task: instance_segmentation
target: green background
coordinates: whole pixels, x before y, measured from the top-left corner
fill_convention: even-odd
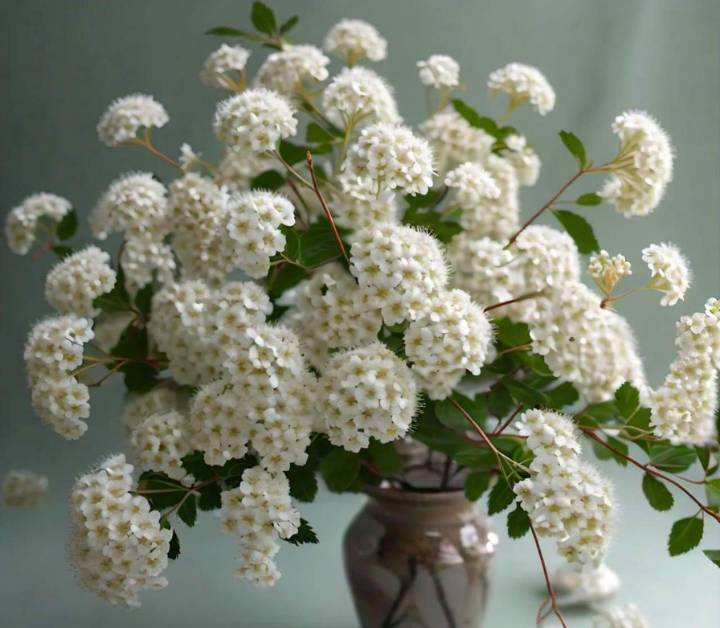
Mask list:
[[[674,321],[682,314],[697,311],[720,287],[720,148],[720,6],[716,0],[494,0],[282,1],[272,3],[281,17],[301,14],[296,41],[319,43],[329,27],[343,16],[362,17],[374,23],[389,40],[389,59],[375,66],[396,88],[400,107],[408,122],[419,123],[425,105],[414,62],[433,53],[448,53],[460,61],[467,100],[487,114],[499,115],[502,103],[489,99],[484,86],[488,72],[512,60],[538,65],[557,90],[557,108],[544,119],[526,107],[512,118],[538,149],[544,165],[540,184],[522,195],[526,215],[558,188],[575,167],[555,135],[560,128],[571,129],[584,140],[591,158],[608,159],[617,145],[608,127],[615,115],[629,108],[644,108],[657,116],[674,140],[677,156],[675,178],[661,207],[650,218],[626,220],[607,207],[587,208],[601,243],[612,252],[622,252],[634,263],[637,282],[645,275],[639,252],[648,243],[672,240],[690,257],[696,278],[683,303],[672,309],[660,309],[656,295],[643,295],[618,306],[635,327],[652,383],[661,380],[673,355]],[[339,549],[342,532],[363,498],[322,495],[317,503],[301,510],[321,534],[322,544],[300,550],[284,547],[279,560],[284,576],[274,590],[255,590],[231,577],[235,543],[206,515],[195,530],[181,530],[182,558],[168,568],[169,586],[161,592],[144,594],[144,608],[131,612],[100,602],[77,586],[66,558],[68,523],[66,499],[74,477],[107,454],[123,447],[119,416],[122,390],[113,386],[95,393],[89,431],[78,443],[61,440],[32,414],[20,358],[25,335],[33,322],[50,311],[42,296],[43,279],[53,260],[15,257],[2,245],[2,358],[0,380],[0,473],[22,466],[50,475],[50,502],[29,512],[0,512],[0,625],[12,627],[281,626],[349,628],[356,625],[342,573]],[[202,87],[196,77],[205,57],[219,42],[202,33],[217,24],[248,26],[250,2],[234,0],[86,0],[6,0],[0,3],[0,123],[1,205],[9,210],[31,192],[43,189],[70,198],[84,217],[112,179],[128,169],[151,169],[169,177],[164,165],[135,148],[108,150],[95,139],[95,123],[112,98],[136,91],[153,94],[170,111],[171,123],[155,135],[159,146],[175,156],[184,140],[211,159],[218,153],[209,122],[221,92]],[[623,516],[609,561],[625,581],[620,599],[637,601],[655,627],[711,627],[720,624],[720,572],[698,552],[670,559],[664,550],[671,521],[694,512],[682,497],[670,513],[658,514],[643,503],[638,472],[601,465],[616,480]],[[543,591],[538,564],[530,540],[506,541],[501,519],[495,523],[502,539],[495,562],[487,626],[531,626]],[[703,547],[720,547],[719,530],[708,522]],[[588,615],[570,614],[572,626],[589,625]],[[577,192],[592,191],[599,181],[578,184]],[[264,53],[256,50],[250,60],[254,70]]]

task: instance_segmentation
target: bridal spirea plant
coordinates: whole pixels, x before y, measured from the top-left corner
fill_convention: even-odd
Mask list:
[[[78,439],[91,428],[91,390],[114,379],[123,379],[129,393],[124,418],[127,454],[116,454],[78,479],[72,494],[72,558],[84,585],[111,602],[137,605],[142,590],[163,588],[168,560],[179,557],[182,525],[195,526],[198,511],[216,510],[219,517],[205,522],[236,539],[239,577],[270,586],[281,576],[273,560],[283,543],[317,543],[311,523],[302,518],[300,503],[314,500],[320,475],[331,491],[356,491],[368,484],[415,490],[445,490],[461,482],[470,501],[487,492],[490,515],[507,510],[510,536],[548,537],[569,562],[593,567],[605,556],[618,508],[612,485],[581,452],[583,448],[638,473],[651,507],[667,511],[675,502],[668,483],[684,492],[686,515],[671,528],[669,553],[680,554],[700,544],[705,522],[718,523],[720,506],[715,416],[720,358],[720,301],[711,297],[701,311],[677,321],[675,358],[662,385],[651,387],[620,302],[638,291],[655,290],[660,307],[681,302],[690,282],[689,262],[673,244],[641,242],[644,268],[632,268],[622,253],[601,249],[584,215],[615,209],[618,222],[655,212],[672,177],[673,151],[669,137],[648,113],[629,109],[608,123],[618,142],[617,153],[591,158],[576,134],[559,133],[569,152],[567,180],[549,201],[522,221],[520,189],[536,184],[542,164],[530,140],[508,122],[516,108],[531,107],[544,117],[553,111],[557,94],[535,67],[513,62],[490,73],[487,86],[504,113],[493,120],[457,97],[463,80],[457,61],[439,53],[418,62],[419,83],[428,91],[429,116],[415,127],[401,117],[391,86],[371,68],[387,54],[387,43],[371,24],[345,19],[330,29],[322,48],[289,42],[296,17],[280,25],[269,8],[254,4],[252,33],[221,26],[210,34],[263,46],[222,45],[207,58],[199,77],[222,98],[209,125],[222,146],[217,164],[183,144],[177,162],[154,144],[170,120],[164,106],[148,95],[133,94],[114,101],[96,126],[100,142],[114,148],[140,147],[159,157],[159,173],[125,172],[109,184],[89,216],[95,245],[73,245],[78,218],[69,201],[47,192],[30,196],[6,216],[7,245],[18,254],[53,252],[62,258],[48,274],[44,293],[53,312],[30,329],[24,356],[34,411],[63,438]],[[428,447],[429,461],[444,460],[436,486],[416,487],[404,472],[403,449],[411,439]],[[30,503],[43,486],[16,476],[11,501]],[[253,77],[246,63],[263,55]],[[718,564],[719,550],[705,551]],[[582,283],[584,269],[594,285]]]

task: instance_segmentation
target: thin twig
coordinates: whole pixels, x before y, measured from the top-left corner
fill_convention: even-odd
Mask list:
[[[314,188],[313,184],[304,177],[290,164],[282,157],[278,150],[271,152],[285,167],[289,173],[296,177],[299,182],[302,183],[305,187],[314,192]]]
[[[523,403],[518,404],[516,408],[507,420],[492,433],[496,436],[499,435],[513,422],[517,415],[521,412],[524,407]]]
[[[563,628],[568,628],[563,617],[559,610],[557,603],[557,599],[552,585],[537,534],[532,524],[530,524],[529,528],[532,534],[539,557],[551,604],[552,610],[560,622]]]
[[[428,569],[432,580],[441,609],[444,615],[449,628],[456,628],[457,624],[456,623],[451,609],[441,580],[437,572],[433,567]]]
[[[329,222],[338,247],[346,261],[349,261],[348,255],[332,215],[320,190],[315,172],[312,155],[310,151],[307,151],[306,156],[307,165],[311,175],[314,191],[319,200],[323,210]]]
[[[509,300],[493,304],[484,308],[485,313],[486,312],[512,304],[520,302],[543,295],[545,293],[542,291],[534,291]]]

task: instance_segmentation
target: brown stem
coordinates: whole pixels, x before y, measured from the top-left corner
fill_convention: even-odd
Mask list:
[[[706,514],[710,516],[720,523],[720,513],[716,513],[701,502],[689,491],[678,482],[653,468],[649,464],[644,464],[625,454],[599,437],[593,432],[584,428],[580,428],[585,436],[593,440],[622,458],[651,475],[661,479],[673,485],[684,493]]]
[[[545,561],[537,534],[532,524],[530,524],[530,528],[540,561],[550,600],[552,609],[563,628],[568,628],[563,617],[559,610],[557,603],[557,599],[550,579]]]
[[[415,556],[408,557],[409,578],[401,580],[400,586],[396,595],[392,602],[388,612],[382,622],[382,628],[392,628],[398,624],[394,621],[394,617],[413,584],[417,575],[417,561]]]
[[[348,255],[332,215],[320,190],[315,173],[312,155],[309,149],[306,154],[306,162],[311,175],[312,183],[315,193],[319,200],[323,210],[329,222],[338,247],[346,261],[349,261]]]
[[[463,415],[466,420],[470,423],[473,428],[480,436],[485,443],[495,455],[500,469],[502,470],[503,468],[501,457],[504,457],[493,444],[485,432],[467,411],[462,406],[459,402],[458,402],[450,397],[448,399]]]
[[[543,213],[554,204],[557,199],[574,183],[577,179],[588,171],[588,167],[582,168],[566,182],[552,198],[548,201],[526,221],[514,235],[509,240],[505,248],[507,248],[513,244],[521,233],[529,226]]]
[[[540,296],[545,293],[542,291],[537,291],[528,293],[512,299],[505,301],[493,304],[484,308],[485,313],[486,312],[505,306]]]
[[[434,568],[429,568],[428,570],[430,574],[441,609],[444,615],[449,628],[456,628],[457,625],[447,599],[446,593],[439,576]]]
[[[517,415],[521,412],[524,407],[523,403],[518,404],[516,408],[509,418],[493,432],[493,435],[500,435],[513,422]]]
[[[310,190],[314,192],[314,186],[304,177],[290,164],[282,157],[278,150],[271,152],[285,167],[289,173],[296,177],[297,180],[303,185]]]

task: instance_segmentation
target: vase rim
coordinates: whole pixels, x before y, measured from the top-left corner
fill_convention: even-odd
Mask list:
[[[461,503],[472,504],[466,499],[463,488],[440,490],[408,490],[368,485],[364,485],[362,491],[371,497],[379,500],[401,502],[406,504],[427,505],[454,504]]]

